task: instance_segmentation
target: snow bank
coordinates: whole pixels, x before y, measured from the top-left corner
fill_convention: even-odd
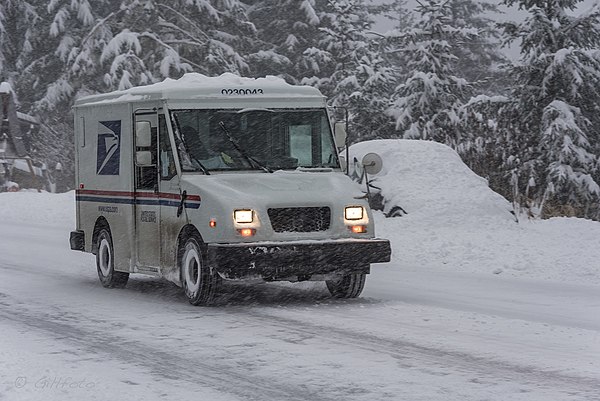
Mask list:
[[[57,194],[27,190],[27,191],[0,193],[0,226],[3,222],[10,223],[14,223],[26,225],[64,227],[72,231],[75,227],[75,196],[73,191],[61,194]]]
[[[384,160],[383,170],[375,177],[374,185],[382,188],[382,195],[394,204],[398,204],[414,218],[429,221],[436,226],[452,226],[469,222],[480,224],[499,224],[516,221],[511,213],[512,207],[506,199],[489,189],[486,180],[478,176],[463,163],[457,153],[447,146],[435,142],[411,140],[379,140],[363,142],[352,146],[350,152],[351,161],[355,156],[360,162],[365,154],[371,152],[378,153]]]
[[[600,237],[600,223],[576,218],[558,218],[540,221],[524,220],[517,224],[511,212],[511,205],[506,199],[489,189],[485,180],[471,171],[454,151],[445,145],[427,141],[405,140],[379,140],[359,143],[350,148],[350,155],[359,159],[366,153],[375,152],[383,157],[384,168],[376,177],[376,185],[381,187],[383,195],[406,210],[407,216],[386,219],[381,213],[376,213],[377,235],[392,240],[394,266],[400,269],[386,269],[387,279],[401,279],[403,269],[438,269],[499,274],[571,282],[600,283],[600,249],[597,245]]]

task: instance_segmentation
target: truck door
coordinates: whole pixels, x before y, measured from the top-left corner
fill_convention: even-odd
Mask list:
[[[136,139],[135,148],[136,153],[141,152],[149,152],[151,156],[151,164],[139,165],[135,157],[135,203],[135,228],[137,267],[139,272],[148,273],[158,273],[160,264],[160,208],[158,160],[158,114],[154,112],[137,112],[135,116],[135,130],[139,127],[139,122],[149,123],[151,134],[149,143],[141,143],[137,135],[133,135]]]
[[[181,204],[179,179],[177,175],[176,164],[164,113],[159,115],[159,187],[161,198],[160,225],[161,229],[160,237],[161,243],[161,252],[163,275],[168,269],[172,268],[176,259],[176,251],[177,239],[180,229],[185,223],[185,218],[181,217],[177,214],[180,203]]]

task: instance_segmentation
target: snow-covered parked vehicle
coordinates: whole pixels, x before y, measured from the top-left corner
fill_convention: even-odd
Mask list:
[[[227,74],[212,78],[197,74],[187,74],[181,79],[80,99],[75,103],[76,191],[77,228],[70,235],[71,249],[95,253],[100,280],[105,287],[120,287],[126,284],[130,273],[141,273],[163,277],[183,287],[191,304],[212,304],[222,280],[262,279],[268,281],[324,280],[334,297],[355,297],[361,294],[371,263],[389,262],[391,251],[389,241],[375,237],[372,213],[360,190],[342,171],[327,112],[325,98],[315,88],[290,85],[275,77],[252,79]]]

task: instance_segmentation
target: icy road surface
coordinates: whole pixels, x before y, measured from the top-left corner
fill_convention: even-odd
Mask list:
[[[254,400],[258,401],[309,400],[441,400],[557,400],[600,400],[600,287],[593,283],[570,283],[489,273],[457,272],[431,265],[400,266],[403,250],[396,244],[394,263],[374,266],[362,298],[355,300],[331,300],[323,286],[316,284],[286,285],[228,286],[226,306],[208,308],[190,306],[175,285],[133,274],[126,289],[103,289],[96,276],[93,256],[68,250],[68,234],[74,225],[69,195],[18,194],[16,202],[25,202],[36,218],[5,218],[0,224],[0,400]]]

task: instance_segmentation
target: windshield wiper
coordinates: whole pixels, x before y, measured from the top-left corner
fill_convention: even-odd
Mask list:
[[[193,155],[189,152],[187,152],[187,153],[191,160],[195,161],[198,165],[202,171],[205,175],[210,175],[210,173],[208,169]]]
[[[263,170],[268,173],[272,173],[273,171],[259,162],[253,157],[249,155],[238,145],[236,140],[232,137],[224,122],[219,120],[219,125],[223,131],[229,141],[234,147],[248,162],[252,167],[257,167]]]
[[[178,151],[180,150],[180,146],[183,146],[183,150],[189,158],[197,163],[202,171],[206,175],[210,175],[209,171],[198,159],[187,150],[187,146],[181,138],[181,133],[178,116],[175,113],[173,116],[175,121],[177,133],[175,137],[176,146]]]

